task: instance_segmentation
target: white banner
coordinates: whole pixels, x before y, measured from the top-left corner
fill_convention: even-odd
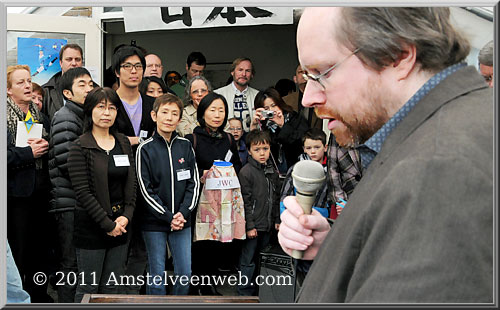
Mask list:
[[[293,8],[279,7],[123,7],[124,24],[126,32],[133,32],[154,30],[175,29],[205,28],[210,27],[242,26],[268,24],[293,24]]]
[[[229,189],[240,188],[240,184],[238,178],[236,177],[222,177],[220,178],[207,178],[206,180],[205,189],[208,190],[222,190]]]

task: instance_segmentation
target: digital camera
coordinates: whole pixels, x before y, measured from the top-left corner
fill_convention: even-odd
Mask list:
[[[274,111],[267,110],[263,110],[261,113],[264,118],[266,119],[270,119],[274,117]]]

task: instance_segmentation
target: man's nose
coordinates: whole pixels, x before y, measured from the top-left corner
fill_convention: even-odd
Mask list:
[[[312,107],[316,104],[319,104],[324,103],[325,99],[325,95],[324,94],[321,90],[321,85],[318,83],[314,83],[310,81],[306,83],[306,85],[302,100],[302,105],[305,107]]]

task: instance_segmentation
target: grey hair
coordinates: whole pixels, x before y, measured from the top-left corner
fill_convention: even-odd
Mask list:
[[[437,72],[451,65],[464,61],[470,50],[470,45],[467,39],[451,25],[449,8],[426,7],[403,8],[399,7],[344,7],[342,11],[342,18],[337,23],[339,31],[336,31],[336,39],[342,44],[352,50],[360,48],[357,57],[366,65],[377,71],[381,71],[385,67],[398,61],[407,45],[414,45],[416,49],[416,60],[424,71]]]
[[[492,39],[491,41],[484,45],[482,49],[480,51],[478,56],[478,60],[480,64],[487,66],[493,66],[493,51],[494,43]]]
[[[198,76],[194,76],[188,83],[188,84],[185,89],[184,100],[185,105],[192,104],[191,96],[190,96],[192,84],[197,80],[201,80],[206,84],[208,92],[212,92],[212,86],[211,84],[204,76],[200,75]]]

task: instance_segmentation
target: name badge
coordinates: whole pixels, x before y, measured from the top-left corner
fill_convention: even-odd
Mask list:
[[[214,178],[207,178],[205,182],[205,189],[210,190],[222,190],[227,189],[240,188],[240,184],[238,178],[234,176],[230,177]]]
[[[126,167],[130,166],[130,162],[129,161],[128,155],[113,155],[114,162],[116,167]]]
[[[186,180],[191,178],[190,170],[178,170],[177,173],[177,177],[178,181]]]
[[[231,150],[228,150],[228,151],[225,157],[225,161],[228,162],[229,162],[232,157],[233,153],[232,154]]]
[[[140,133],[139,137],[140,136],[142,138],[147,138],[148,132],[144,130],[141,130]]]

